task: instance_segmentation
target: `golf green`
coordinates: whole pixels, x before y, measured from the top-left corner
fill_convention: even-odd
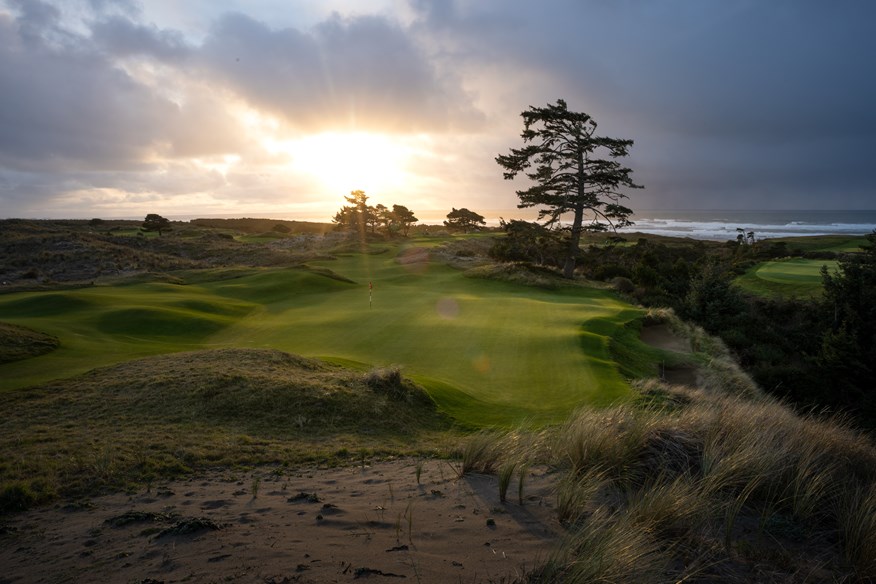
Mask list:
[[[834,260],[817,260],[796,258],[792,259],[770,261],[759,264],[737,280],[738,284],[747,290],[759,294],[766,295],[800,297],[815,297],[821,294],[822,290],[821,267],[826,266],[832,272],[836,271],[838,263]]]
[[[0,366],[0,390],[22,387],[150,354],[216,347],[269,347],[366,368],[396,365],[428,389],[440,406],[461,421],[474,426],[558,422],[582,404],[607,404],[624,396],[630,389],[609,355],[608,340],[626,323],[640,315],[640,311],[603,291],[581,288],[565,288],[553,291],[464,277],[459,270],[428,260],[427,254],[386,245],[367,254],[350,254],[333,261],[316,262],[311,269],[257,269],[229,272],[180,274],[188,284],[147,283],[124,286],[102,286],[63,292],[11,294],[0,298],[0,319],[56,335],[62,347],[47,355]]]

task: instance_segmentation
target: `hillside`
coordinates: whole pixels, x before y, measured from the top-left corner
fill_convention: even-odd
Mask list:
[[[434,402],[423,390],[391,369],[361,372],[273,350],[249,349],[223,349],[152,357],[100,368],[76,377],[0,394],[3,411],[16,413],[0,419],[0,509],[8,511],[56,496],[91,493],[102,487],[117,488],[212,467],[327,460],[337,455],[343,460],[348,452],[388,448],[410,453],[427,447],[429,437],[449,428],[449,419],[437,413]]]

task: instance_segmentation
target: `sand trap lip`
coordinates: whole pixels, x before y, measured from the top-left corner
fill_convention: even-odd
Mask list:
[[[659,349],[688,354],[691,353],[690,342],[685,338],[676,335],[666,323],[661,323],[643,326],[640,335],[640,339],[645,343]]]
[[[691,346],[689,340],[674,333],[667,323],[660,323],[643,326],[639,338],[645,343],[658,349],[686,354],[692,353]],[[661,379],[671,384],[694,387],[698,385],[697,367],[690,366],[665,367],[661,365]]]
[[[0,541],[0,565],[4,566],[4,577],[16,582],[71,581],[164,581],[343,582],[366,577],[423,582],[512,582],[547,559],[563,533],[553,509],[556,475],[539,468],[530,469],[524,484],[524,506],[517,504],[516,476],[506,504],[499,502],[496,476],[471,475],[459,479],[447,461],[426,460],[417,485],[414,459],[399,459],[361,468],[303,469],[277,474],[268,469],[243,472],[224,471],[125,495],[99,496],[82,505],[39,509],[10,517]],[[258,478],[258,495],[252,496]]]

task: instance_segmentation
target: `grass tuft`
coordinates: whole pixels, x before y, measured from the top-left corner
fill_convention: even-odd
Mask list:
[[[507,491],[511,481],[514,472],[517,467],[517,463],[513,461],[503,463],[499,470],[498,476],[499,498],[502,503],[506,502],[507,496]]]

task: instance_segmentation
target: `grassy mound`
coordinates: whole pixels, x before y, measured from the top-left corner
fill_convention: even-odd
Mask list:
[[[73,312],[88,308],[92,303],[76,295],[67,293],[46,293],[22,298],[0,305],[0,317],[49,317],[64,316]]]
[[[0,489],[0,506],[14,509],[59,493],[87,492],[104,485],[115,487],[218,465],[296,462],[306,459],[330,457],[354,444],[360,449],[381,448],[406,452],[418,449],[421,436],[449,428],[449,420],[437,413],[435,404],[424,391],[392,369],[359,372],[274,350],[224,349],[152,357],[97,369],[82,376],[0,394],[0,408],[17,413],[0,420]]]
[[[200,317],[186,311],[180,311],[152,308],[128,308],[105,312],[98,318],[95,326],[99,332],[140,337],[159,337],[192,338],[204,337],[214,333],[221,329],[225,324],[220,317]]]
[[[347,289],[353,285],[351,280],[338,277],[329,270],[318,271],[311,269],[300,269],[296,268],[280,271],[272,270],[258,271],[249,275],[207,286],[215,294],[254,303],[267,304],[285,301],[294,296],[318,294]]]
[[[467,269],[464,275],[468,277],[489,279],[548,289],[555,289],[565,286],[573,285],[558,272],[549,268],[536,266],[522,262],[520,263],[494,263]]]
[[[59,346],[60,342],[56,337],[49,335],[21,326],[0,322],[0,363],[4,363],[26,359],[51,352]]]

